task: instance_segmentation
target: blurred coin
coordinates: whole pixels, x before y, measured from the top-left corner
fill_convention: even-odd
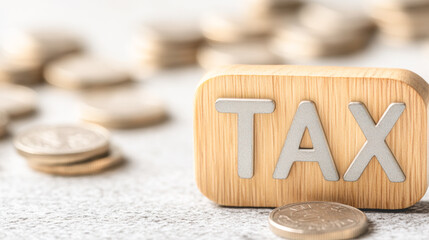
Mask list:
[[[194,64],[196,61],[195,51],[193,54],[186,55],[180,56],[164,57],[155,55],[141,56],[138,60],[141,65],[151,68],[165,68],[178,66],[182,66],[192,64]]]
[[[280,59],[269,51],[265,43],[261,41],[250,41],[248,42],[243,42],[232,44],[208,44],[200,49],[197,58],[200,65],[206,69],[211,69],[226,65],[237,64],[256,64],[254,65],[263,64],[280,64]]]
[[[271,21],[260,19],[245,18],[245,17],[236,15],[216,14],[208,15],[202,20],[201,26],[203,33],[206,39],[215,42],[225,43],[240,42],[255,39],[261,39],[267,37],[271,33],[273,29]]]
[[[134,42],[137,61],[145,68],[151,69],[173,67],[195,63],[196,50],[200,45],[203,40],[201,31],[194,22],[179,21],[174,23],[168,22],[157,22],[145,25],[141,30]]]
[[[429,6],[429,1],[427,0],[381,0],[372,2],[373,6],[379,9],[392,10],[409,10],[420,9],[418,8]]]
[[[278,15],[287,15],[291,14],[299,8],[304,1],[298,0],[247,0],[248,4],[247,5],[248,10],[247,10],[249,15],[257,17],[272,17]]]
[[[349,239],[354,238],[366,232],[368,227],[368,222],[365,214],[361,211],[353,207],[339,203],[329,202],[303,202],[301,203],[295,203],[286,205],[275,209],[270,213],[269,220],[270,229],[279,236],[292,239]]]
[[[9,121],[8,115],[5,113],[0,111],[0,138],[6,135],[7,133],[7,128]]]
[[[410,1],[398,0],[385,0],[374,3],[373,4],[371,15],[374,20],[380,28],[383,38],[388,40],[388,42],[394,42],[397,40],[404,42],[415,40],[429,36],[429,29],[428,25],[429,17],[429,0],[414,0]]]
[[[15,147],[20,154],[34,162],[46,165],[55,165],[83,161],[90,158],[104,154],[109,150],[109,139],[107,130],[100,127],[85,125],[46,125],[33,127],[23,132],[16,137],[14,141]]]
[[[83,45],[77,37],[71,33],[60,30],[45,29],[47,30],[36,30],[32,31],[11,33],[10,37],[7,37],[3,45],[3,51],[7,57],[16,61],[35,63],[41,65],[58,58],[67,54],[79,52],[83,50]]]
[[[138,38],[136,40],[136,44],[149,45],[153,47],[177,45],[197,45],[201,43],[203,37],[200,30],[197,25],[193,22],[183,22],[180,21],[176,22],[157,22],[149,23],[143,26],[140,30]]]
[[[110,151],[107,156],[101,157],[97,157],[93,159],[89,159],[82,162],[62,165],[43,165],[36,161],[28,161],[29,166],[34,169],[38,171],[44,172],[49,174],[65,176],[71,176],[86,175],[98,173],[108,169],[117,165],[123,162],[123,157],[121,152],[118,147],[112,147]]]
[[[71,89],[79,89],[106,86],[118,84],[130,81],[130,77],[129,74],[112,63],[94,57],[81,55],[72,55],[56,61],[49,65],[45,71],[45,77],[47,82],[59,87]]]
[[[160,99],[150,94],[131,87],[123,87],[121,88],[113,88],[100,90],[86,93],[83,97],[83,102],[81,108],[81,119],[88,122],[99,124],[106,127],[119,128],[127,128],[138,127],[157,123],[165,119],[167,115],[166,107]]]
[[[271,50],[285,60],[304,59],[341,55],[351,53],[363,48],[368,44],[372,36],[372,32],[355,34],[342,34],[341,31],[335,34],[332,32],[325,32],[315,31],[302,25],[298,22],[279,28],[270,43]]]
[[[0,86],[0,110],[8,114],[11,118],[25,115],[34,112],[36,108],[37,103],[36,94],[32,89],[22,86],[11,84],[2,83]]]
[[[323,5],[323,4],[310,3],[303,6],[299,12],[298,17],[301,24],[306,27],[318,32],[322,32],[336,34],[340,33],[345,34],[352,34],[354,35],[364,33],[373,30],[374,25],[369,16],[357,10],[344,7]]]
[[[0,61],[0,82],[6,82],[10,83],[28,85],[38,83],[42,80],[41,66],[36,64],[30,63],[26,63],[14,62],[10,60],[2,59]]]

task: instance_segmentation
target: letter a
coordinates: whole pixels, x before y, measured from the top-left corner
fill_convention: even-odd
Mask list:
[[[291,125],[278,161],[273,176],[276,179],[284,179],[288,177],[291,168],[294,162],[298,161],[307,162],[318,162],[325,179],[329,181],[338,181],[339,177],[320,121],[316,108],[313,102],[309,101],[302,101],[299,105]],[[308,129],[313,145],[313,149],[300,149],[299,147],[306,128]]]

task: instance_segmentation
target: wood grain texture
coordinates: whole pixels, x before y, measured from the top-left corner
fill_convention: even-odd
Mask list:
[[[261,66],[235,65],[218,70],[207,75],[196,91],[195,101],[194,124],[195,169],[197,185],[203,194],[218,204],[232,206],[275,207],[294,202],[319,200],[340,202],[361,208],[392,209],[401,209],[412,205],[421,199],[427,188],[427,147],[427,107],[429,96],[427,83],[417,75],[407,70],[395,69],[295,66]],[[313,162],[295,162],[291,170],[289,177],[283,180],[275,180],[272,176],[288,131],[299,103],[304,100],[310,100],[315,103],[340,179],[334,182],[325,180],[317,163]],[[407,177],[403,183],[391,183],[377,160],[374,157],[357,182],[346,182],[342,180],[343,175],[366,140],[361,130],[348,108],[348,104],[353,101],[363,102],[376,123],[392,102],[404,102],[407,107],[385,140]],[[256,114],[254,124],[254,176],[250,179],[240,179],[237,173],[237,115],[216,112],[215,101],[219,98],[264,98],[273,99],[276,103],[276,110],[271,114]],[[310,137],[305,135],[301,147],[311,147]]]

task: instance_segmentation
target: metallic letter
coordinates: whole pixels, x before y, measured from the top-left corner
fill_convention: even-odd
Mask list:
[[[387,145],[385,139],[405,109],[405,103],[391,103],[379,121],[376,126],[364,104],[359,102],[350,102],[349,108],[360,127],[367,140],[351,164],[343,177],[345,181],[357,181],[360,177],[366,167],[374,155],[376,157],[391,182],[401,182],[405,181],[405,176],[393,154]]]
[[[223,113],[238,113],[238,119],[237,123],[238,133],[238,174],[240,178],[253,178],[253,164],[254,142],[253,136],[254,134],[254,114],[259,113],[272,113],[275,108],[275,101],[268,99],[261,99],[227,98],[218,98],[215,104],[216,110]]]
[[[339,177],[325,136],[323,130],[316,108],[313,102],[309,101],[302,101],[299,105],[291,125],[273,175],[274,178],[279,179],[284,179],[288,177],[291,167],[295,161],[312,162],[318,162],[325,179],[329,181],[338,181]],[[313,145],[313,149],[300,149],[299,147],[306,128],[308,128]]]

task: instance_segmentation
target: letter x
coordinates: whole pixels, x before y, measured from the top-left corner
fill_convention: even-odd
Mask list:
[[[405,176],[402,170],[390,149],[385,141],[385,139],[405,109],[405,103],[391,103],[377,124],[377,126],[373,120],[364,104],[359,102],[351,102],[349,105],[349,109],[353,115],[360,127],[367,140],[347,170],[343,178],[346,181],[357,181],[374,155],[377,159],[391,182],[401,182],[405,181]]]

